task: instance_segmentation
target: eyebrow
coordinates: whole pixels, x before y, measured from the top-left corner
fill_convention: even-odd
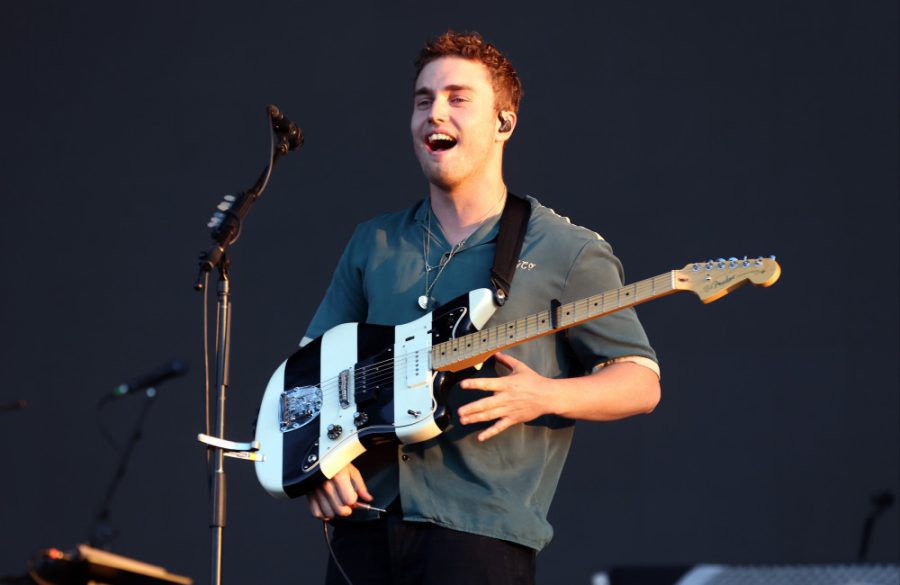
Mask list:
[[[442,91],[456,91],[473,90],[472,86],[462,85],[449,85],[442,88]],[[433,95],[434,92],[430,89],[423,87],[415,91],[414,95]]]

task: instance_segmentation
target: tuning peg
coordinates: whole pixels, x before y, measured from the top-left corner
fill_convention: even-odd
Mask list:
[[[713,261],[712,259],[708,259],[706,263],[706,270],[712,270],[713,266]]]
[[[750,261],[749,261],[747,256],[746,255],[743,257],[742,264],[745,267],[749,267],[750,265]]]
[[[232,203],[227,201],[223,201],[217,205],[217,209],[221,211],[226,211],[232,207]]]
[[[776,261],[776,256],[771,254],[769,258],[774,261],[775,259]]]
[[[735,257],[730,257],[728,260],[731,268],[733,269],[737,267],[738,259]]]
[[[725,267],[726,261],[725,259],[721,257],[717,259],[717,268],[720,269],[724,269]]]
[[[237,200],[235,196],[230,194],[227,194],[222,198],[226,201],[232,203]]]
[[[696,272],[700,270],[701,270],[701,265],[698,263],[694,263],[692,267],[692,271]]]

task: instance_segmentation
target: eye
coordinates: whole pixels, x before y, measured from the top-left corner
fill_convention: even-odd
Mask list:
[[[415,106],[419,108],[429,106],[432,102],[433,101],[429,98],[418,98],[415,102]]]

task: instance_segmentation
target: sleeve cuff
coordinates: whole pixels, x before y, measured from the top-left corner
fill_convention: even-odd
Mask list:
[[[654,372],[659,377],[661,377],[659,365],[651,359],[641,356],[621,356],[599,363],[592,368],[592,374],[607,366],[615,363],[626,362],[631,362],[647,368]]]

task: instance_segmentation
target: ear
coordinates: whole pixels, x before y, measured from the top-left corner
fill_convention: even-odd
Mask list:
[[[502,142],[507,141],[511,136],[517,124],[517,115],[515,112],[501,110],[498,114],[495,127],[495,140]]]

